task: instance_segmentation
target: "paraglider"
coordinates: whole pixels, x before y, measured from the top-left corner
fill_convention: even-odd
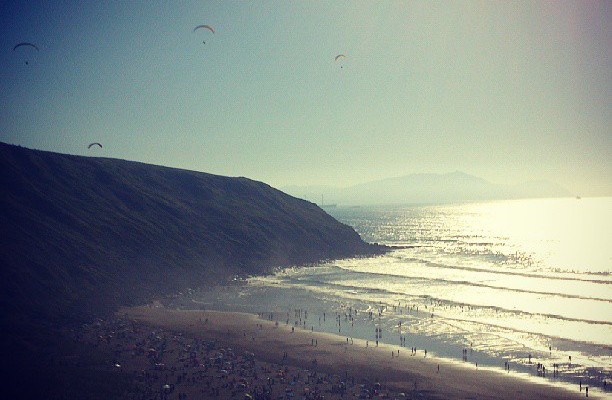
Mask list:
[[[93,143],[92,143],[88,145],[88,149],[90,149],[92,147],[97,145],[98,146],[101,148],[103,148],[103,147],[100,143],[96,142],[95,142]]]
[[[209,25],[197,25],[193,30],[193,32],[195,32],[199,29],[206,29],[212,32],[213,35],[215,32],[214,28]],[[207,42],[203,41],[203,45],[204,44]]]
[[[39,49],[35,44],[28,42],[22,42],[17,44],[13,47],[13,51],[14,51],[20,47],[31,47],[35,49],[37,51],[39,51]],[[30,63],[26,60],[25,63],[27,65]]]
[[[337,60],[341,60],[346,59],[346,56],[343,54],[339,54],[335,57],[334,61],[337,62],[339,61]],[[341,68],[343,68],[342,64],[340,67]]]

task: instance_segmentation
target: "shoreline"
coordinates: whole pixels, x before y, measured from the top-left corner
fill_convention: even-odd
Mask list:
[[[419,350],[412,356],[407,348],[385,344],[376,346],[361,339],[348,339],[331,333],[313,332],[299,328],[292,331],[291,326],[262,319],[254,314],[230,312],[167,309],[157,303],[153,306],[122,308],[117,314],[139,324],[179,332],[186,337],[209,340],[254,354],[256,360],[274,364],[286,364],[306,370],[315,370],[323,373],[349,377],[359,382],[379,382],[384,387],[397,393],[424,398],[446,399],[467,398],[511,399],[524,398],[556,399],[584,397],[583,393],[543,382],[535,382],[514,374],[508,375],[491,369],[456,363],[451,360],[426,356]],[[590,397],[598,398],[595,393],[589,393]]]
[[[269,278],[252,277],[244,285],[206,288],[163,303],[170,308],[233,311],[245,312],[261,315],[270,312],[281,322],[319,331],[373,341],[377,335],[381,341],[408,350],[413,346],[430,351],[430,354],[465,365],[478,363],[479,367],[489,367],[503,373],[509,368],[511,374],[519,375],[534,382],[548,381],[551,385],[562,386],[578,391],[580,380],[583,386],[589,385],[591,396],[595,391],[610,399],[609,361],[605,361],[609,350],[595,344],[575,342],[557,337],[541,335],[542,341],[529,343],[532,334],[513,330],[514,336],[506,335],[504,326],[488,330],[486,324],[464,320],[458,315],[459,321],[466,324],[458,326],[446,315],[431,317],[433,303],[395,296],[379,300],[361,296],[360,290],[334,293],[314,287],[311,281],[301,284],[303,275],[322,275],[325,282],[327,270],[323,267],[314,271],[303,269],[289,270],[287,278],[284,272]],[[600,355],[597,362],[588,355]],[[573,357],[575,363],[568,363],[568,355]],[[375,327],[383,330],[375,336]],[[456,313],[463,312],[459,307],[455,307]],[[299,310],[308,314],[298,314]],[[528,355],[532,355],[532,360],[528,360]]]

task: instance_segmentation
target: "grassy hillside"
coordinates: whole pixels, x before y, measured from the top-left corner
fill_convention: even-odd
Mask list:
[[[114,308],[119,304],[130,304],[187,287],[194,287],[238,273],[262,273],[270,267],[312,262],[323,259],[377,252],[380,248],[364,243],[353,229],[338,222],[312,203],[291,197],[263,183],[243,178],[232,178],[114,159],[91,158],[37,151],[0,143],[0,231],[1,241],[0,304],[3,322],[13,322],[22,318],[56,322]]]

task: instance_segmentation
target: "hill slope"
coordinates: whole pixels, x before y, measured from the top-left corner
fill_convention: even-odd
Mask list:
[[[364,242],[353,229],[338,222],[315,205],[289,196],[263,183],[243,178],[232,178],[113,159],[91,158],[37,151],[0,143],[0,233],[1,239],[0,306],[2,322],[13,321],[21,316],[38,320],[56,321],[136,302],[189,286],[195,286],[236,273],[261,273],[270,267],[312,262],[323,259],[378,252],[382,249]]]

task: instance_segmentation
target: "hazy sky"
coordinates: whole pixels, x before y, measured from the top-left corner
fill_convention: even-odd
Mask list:
[[[448,172],[460,170],[501,184],[533,179],[550,179],[581,195],[612,195],[612,1],[539,2],[499,1],[256,1],[52,1],[0,2],[0,141],[64,153],[115,157],[233,176],[246,176],[275,186],[321,184],[342,186],[417,172]],[[36,43],[40,51],[23,46],[13,52],[13,45],[24,41]],[[210,24],[217,33],[192,29],[199,24]],[[105,148],[86,150],[87,143],[99,140]],[[334,57],[342,52],[348,58],[335,62]]]

